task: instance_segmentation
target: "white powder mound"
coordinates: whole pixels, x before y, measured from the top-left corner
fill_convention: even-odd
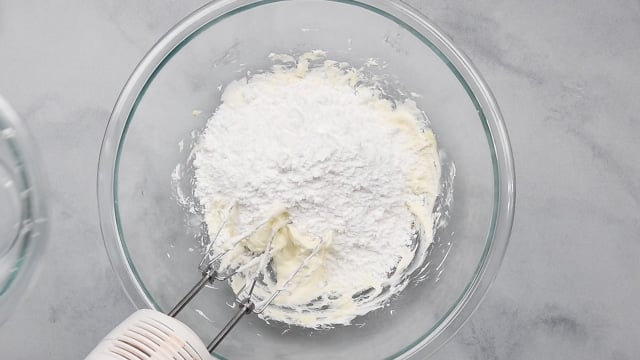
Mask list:
[[[428,243],[432,242],[433,206],[439,189],[440,169],[436,143],[431,131],[423,127],[421,114],[412,100],[394,105],[371,86],[360,85],[363,75],[353,68],[329,60],[316,67],[309,65],[325,55],[315,50],[289,62],[289,66],[274,66],[273,71],[229,83],[222,96],[222,103],[211,118],[195,149],[196,195],[203,207],[210,237],[214,238],[227,210],[233,208],[228,221],[215,241],[214,248],[218,253],[232,249],[223,259],[221,267],[235,269],[263,253],[273,232],[274,236],[267,274],[259,281],[254,294],[263,300],[285,285],[285,289],[263,313],[262,317],[305,327],[317,328],[350,323],[355,317],[380,307],[406,286],[409,273],[422,263]],[[255,261],[229,280],[236,293],[260,269]],[[234,237],[269,219],[268,223],[238,245],[230,244]],[[321,249],[289,284],[284,282],[317,246]],[[420,231],[422,244],[416,244],[415,233]]]

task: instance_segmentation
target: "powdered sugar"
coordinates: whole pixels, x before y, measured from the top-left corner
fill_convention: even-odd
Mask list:
[[[222,104],[209,121],[195,150],[196,195],[204,209],[209,231],[214,231],[221,220],[223,210],[234,204],[233,218],[220,235],[220,248],[235,234],[242,233],[274,212],[284,215],[289,223],[281,232],[271,265],[276,279],[262,281],[256,294],[269,294],[320,239],[328,240],[323,250],[287,294],[282,295],[264,312],[265,317],[307,327],[318,327],[349,323],[353,319],[383,305],[391,296],[404,288],[408,274],[422,258],[432,238],[432,208],[439,186],[440,167],[434,138],[430,130],[421,127],[420,112],[412,101],[396,105],[382,98],[375,87],[361,85],[362,73],[337,62],[325,61],[321,67],[309,66],[322,52],[306,53],[290,66],[277,66],[273,71],[230,83],[222,94]],[[251,256],[251,246],[246,245],[231,255],[226,264],[247,261]],[[233,277],[231,284],[236,291],[241,287],[251,271]],[[251,240],[254,245],[266,240],[259,234]],[[421,247],[415,244],[417,230],[421,233]]]

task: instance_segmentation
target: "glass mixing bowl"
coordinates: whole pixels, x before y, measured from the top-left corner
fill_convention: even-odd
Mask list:
[[[33,282],[35,273],[42,257],[47,237],[45,198],[42,193],[43,181],[34,147],[34,143],[26,128],[17,115],[5,100],[0,96],[0,325],[7,319],[25,291]]]
[[[177,202],[172,174],[177,164],[186,164],[191,146],[220,102],[220,88],[230,81],[246,76],[247,72],[269,68],[268,53],[300,53],[315,49],[326,50],[328,58],[359,66],[374,58],[380,66],[369,70],[391,75],[403,89],[419,94],[414,99],[427,114],[444,154],[445,178],[455,172],[453,198],[448,225],[438,230],[425,272],[386,307],[355,320],[357,325],[317,331],[266,323],[254,316],[245,317],[218,349],[217,357],[232,359],[364,359],[425,357],[445,342],[472,313],[494,278],[504,254],[512,226],[515,195],[513,162],[507,133],[495,100],[474,67],[446,36],[415,10],[399,1],[380,0],[344,1],[315,0],[293,1],[221,0],[202,7],[170,30],[145,56],[125,86],[115,106],[103,141],[98,174],[98,193],[102,232],[110,259],[131,300],[140,308],[170,309],[200,277],[197,267],[200,259],[196,237],[202,232],[200,221]],[[226,284],[216,283],[216,289],[205,289],[180,316],[207,342],[233,314],[233,295]]]

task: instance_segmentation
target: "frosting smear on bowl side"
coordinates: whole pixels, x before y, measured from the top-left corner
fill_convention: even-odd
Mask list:
[[[254,294],[257,299],[266,299],[281,287],[317,245],[317,252],[261,315],[265,319],[311,328],[323,328],[350,324],[353,319],[383,306],[405,287],[413,270],[422,265],[428,245],[433,241],[433,207],[440,188],[440,165],[434,133],[424,125],[424,116],[412,100],[393,102],[359,70],[344,63],[326,60],[323,51],[313,51],[294,58],[288,55],[271,55],[276,64],[271,70],[232,82],[225,87],[222,103],[210,119],[194,150],[195,194],[203,209],[210,238],[215,238],[222,220],[230,213],[213,246],[216,252],[230,251],[221,259],[221,269],[235,269],[250,262],[265,250],[273,233],[268,271],[257,283]],[[228,281],[236,293],[255,275],[258,264],[245,266]],[[235,246],[232,242],[235,237],[266,221],[266,225]]]

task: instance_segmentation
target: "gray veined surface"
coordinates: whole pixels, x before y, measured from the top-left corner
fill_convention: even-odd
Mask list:
[[[640,102],[640,73],[636,72],[640,51],[637,41],[640,30],[640,4],[636,1],[552,1],[524,2],[408,0],[438,24],[475,63],[491,87],[500,104],[510,134],[517,168],[518,208],[510,245],[498,277],[481,306],[464,328],[433,358],[438,359],[579,359],[584,358],[635,359],[640,348],[636,338],[640,330],[638,265],[640,222],[640,165],[636,155],[640,150]],[[50,183],[51,222],[50,245],[37,287],[0,329],[0,347],[7,359],[71,359],[85,356],[109,330],[133,311],[109,264],[100,239],[95,192],[95,177],[99,148],[110,110],[123,84],[144,53],[172,25],[204,2],[198,0],[174,3],[67,0],[64,4],[31,0],[16,2],[0,1],[0,89],[27,122],[38,141]],[[34,346],[24,347],[25,342],[35,340]]]

